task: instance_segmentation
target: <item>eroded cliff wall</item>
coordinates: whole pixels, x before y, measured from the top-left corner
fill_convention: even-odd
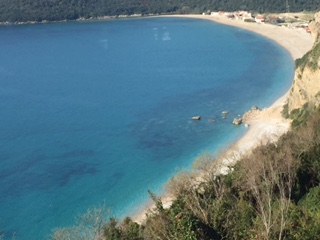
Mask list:
[[[320,105],[320,33],[320,12],[316,13],[313,21],[309,23],[309,27],[311,31],[312,36],[314,37],[315,41],[313,48],[300,59],[296,59],[296,67],[294,81],[293,85],[291,89],[288,101],[288,109],[289,113],[295,109],[299,109],[307,105],[311,107]]]

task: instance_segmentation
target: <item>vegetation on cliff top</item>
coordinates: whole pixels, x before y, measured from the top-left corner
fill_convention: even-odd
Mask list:
[[[314,71],[318,70],[320,66],[319,60],[320,58],[320,35],[318,35],[317,39],[316,39],[314,47],[301,58],[295,60],[295,67],[301,69],[301,73],[305,69],[303,68],[308,67]]]
[[[87,19],[93,17],[140,14],[177,13],[200,13],[208,11],[217,11],[221,10],[225,11],[248,10],[255,12],[286,12],[287,8],[286,1],[280,0],[258,0],[254,1],[244,0],[240,1],[236,0],[175,0],[166,1],[148,0],[134,0],[57,0],[0,0],[0,22],[22,22],[33,21],[40,22],[45,20],[48,21],[73,20],[81,18]],[[311,11],[319,10],[320,0],[288,0],[289,8],[290,12]]]

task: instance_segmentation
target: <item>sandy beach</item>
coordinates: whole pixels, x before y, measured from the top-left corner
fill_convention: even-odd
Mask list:
[[[231,19],[225,16],[196,15],[171,15],[168,17],[183,17],[203,19],[213,21],[221,24],[228,25],[254,32],[272,40],[276,42],[284,48],[288,50],[294,60],[295,59],[302,57],[306,52],[310,50],[313,44],[314,40],[311,35],[302,29],[294,28],[282,27],[269,24],[259,23],[253,23],[245,22],[241,20]]]
[[[256,146],[270,142],[276,141],[280,136],[289,130],[290,126],[290,120],[282,118],[281,113],[283,106],[286,102],[288,93],[287,93],[272,104],[269,108],[254,110],[248,110],[243,117],[244,123],[248,125],[249,128],[247,132],[239,141],[235,143],[231,150],[227,151],[225,157],[229,154],[233,156],[239,156],[238,158],[243,154],[247,153]],[[170,17],[183,17],[196,18],[214,21],[218,23],[232,26],[254,32],[274,41],[287,50],[291,55],[294,60],[301,57],[312,48],[314,41],[311,35],[302,29],[295,28],[281,27],[273,25],[260,23],[249,23],[241,20],[231,19],[224,16],[196,15],[170,15]],[[141,223],[145,217],[146,211],[153,206],[151,200],[134,216],[132,218],[133,220]],[[224,172],[228,169],[227,166],[233,164],[238,159],[234,157],[226,157],[223,161],[222,167],[220,171]],[[161,198],[165,206],[170,206],[172,196],[166,195]]]

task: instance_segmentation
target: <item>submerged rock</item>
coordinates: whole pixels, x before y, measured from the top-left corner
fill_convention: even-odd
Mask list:
[[[222,115],[225,116],[230,112],[227,111],[222,111]]]
[[[193,119],[191,120],[201,120],[201,116],[195,116],[191,118]]]

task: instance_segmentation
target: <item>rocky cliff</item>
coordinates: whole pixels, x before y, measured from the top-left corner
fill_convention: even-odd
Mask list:
[[[316,13],[313,21],[309,23],[309,27],[311,31],[312,36],[315,38],[315,42],[313,48],[301,58],[296,60],[296,68],[293,86],[292,86],[289,97],[288,102],[288,111],[289,113],[296,109],[300,109],[307,106],[311,107],[320,105],[320,12]]]

